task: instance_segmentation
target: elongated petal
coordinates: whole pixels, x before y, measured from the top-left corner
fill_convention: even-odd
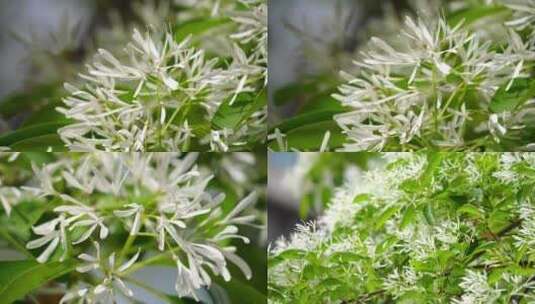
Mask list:
[[[136,262],[139,257],[141,251],[138,249],[137,253],[129,260],[121,266],[118,270],[118,272],[122,272],[129,268],[130,267]]]
[[[41,247],[46,244],[50,242],[53,239],[58,237],[58,236],[57,232],[53,232],[35,240],[28,242],[26,246],[27,249],[33,249]]]
[[[125,283],[119,278],[118,279],[116,276],[115,281],[117,284],[122,293],[129,297],[133,297],[134,295],[133,291],[127,287]]]
[[[231,252],[224,250],[222,251],[224,255],[228,260],[236,265],[243,273],[247,279],[249,281],[252,277],[252,271],[247,262],[237,255]]]
[[[77,240],[71,243],[75,245],[83,242],[89,238],[96,228],[97,226],[97,224],[95,224],[88,229],[88,230],[83,233],[81,237]]]
[[[55,250],[57,247],[59,243],[59,238],[57,237],[50,243],[46,249],[37,259],[38,262],[40,263],[44,263],[48,260],[51,255]]]
[[[104,224],[100,223],[99,225],[100,229],[100,233],[99,235],[100,239],[104,239],[107,238],[108,234],[109,234],[109,230]]]
[[[139,232],[141,225],[141,213],[139,210],[135,215],[134,221],[130,232],[130,235],[137,235]]]
[[[32,229],[36,234],[43,235],[48,234],[54,231],[57,224],[58,224],[60,220],[61,219],[58,218],[54,219],[44,223],[37,226],[32,227]]]
[[[257,198],[257,193],[253,190],[248,196],[241,200],[233,210],[225,217],[224,222],[228,221],[240,213],[245,209],[252,204],[256,202]]]

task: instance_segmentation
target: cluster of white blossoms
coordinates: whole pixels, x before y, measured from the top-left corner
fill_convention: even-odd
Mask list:
[[[486,273],[482,272],[475,272],[469,270],[460,285],[463,289],[467,291],[460,299],[455,299],[452,303],[459,304],[477,304],[492,303],[499,299],[500,294],[503,290],[497,289],[489,285],[488,280]]]
[[[357,76],[341,72],[346,82],[333,97],[352,110],[333,117],[346,136],[346,141],[342,151],[366,151],[414,150],[420,147],[438,147],[448,149],[472,149],[500,142],[508,136],[517,136],[525,126],[527,116],[533,111],[530,101],[521,100],[518,105],[500,108],[492,105],[495,94],[500,91],[504,94],[520,87],[530,74],[531,67],[535,61],[535,36],[522,37],[516,30],[531,25],[533,17],[533,3],[529,0],[527,4],[509,5],[516,18],[503,27],[507,32],[505,45],[497,51],[483,33],[464,28],[463,21],[451,27],[443,17],[437,17],[438,21],[426,22],[406,17],[405,27],[396,41],[388,42],[376,37],[372,37],[367,50],[356,64],[360,68]]]
[[[535,24],[535,2],[528,0],[505,0],[499,2],[503,3],[508,7],[513,10],[513,16],[512,20],[508,21],[506,25],[522,30],[526,28]],[[535,34],[535,32],[532,33]]]
[[[231,50],[226,54],[212,54],[200,47],[192,47],[191,37],[178,41],[171,31],[148,31],[144,34],[135,29],[130,43],[126,46],[124,59],[100,48],[92,63],[88,65],[88,73],[80,75],[83,81],[80,85],[65,84],[70,96],[64,99],[65,106],[57,109],[74,122],[58,130],[61,137],[71,151],[184,151],[206,146],[213,151],[238,150],[255,138],[261,139],[265,130],[266,106],[256,100],[265,86],[267,77],[267,7],[264,1],[242,1],[247,10],[228,13],[233,20],[235,33],[228,33],[230,38],[222,48]],[[252,108],[242,117],[236,125],[229,126],[213,121],[223,105],[231,106],[244,94],[248,94],[247,99],[239,106]],[[224,118],[232,113],[223,112],[219,114]]]
[[[23,192],[16,187],[10,186],[5,184],[4,178],[2,174],[0,174],[0,205],[8,216],[10,215],[12,208],[12,204],[16,203],[16,202],[21,200],[23,196]],[[16,160],[20,153],[6,152],[1,152],[2,150],[0,148],[0,164],[2,160],[10,163]]]
[[[407,301],[416,297],[416,303],[424,303],[428,300],[458,303],[487,303],[501,299],[522,298],[533,300],[534,284],[531,271],[519,271],[533,262],[531,249],[535,243],[535,215],[532,199],[534,156],[530,153],[438,153],[385,153],[383,165],[365,172],[349,174],[343,186],[335,188],[329,204],[323,215],[313,222],[299,226],[289,238],[279,239],[269,251],[269,286],[271,303],[289,303],[309,295],[311,303],[340,302],[380,302],[383,298]],[[509,260],[507,256],[515,256],[520,266]],[[516,174],[497,173],[507,170]],[[513,176],[505,181],[502,176]]]
[[[34,179],[18,191],[43,199],[54,206],[52,210],[54,216],[40,222],[31,229],[35,235],[25,246],[29,249],[41,250],[36,261],[44,263],[52,259],[63,261],[74,255],[89,249],[92,241],[96,250],[95,254],[83,253],[79,254],[82,263],[76,269],[81,272],[94,274],[94,280],[77,282],[65,296],[62,302],[70,302],[78,299],[92,303],[120,294],[132,298],[133,294],[126,284],[129,274],[149,264],[151,260],[165,258],[173,260],[177,268],[176,292],[181,297],[189,296],[197,299],[197,290],[211,286],[212,276],[208,271],[228,282],[231,278],[228,267],[229,263],[235,264],[249,280],[253,274],[246,262],[236,254],[237,248],[228,244],[228,240],[238,239],[248,244],[250,239],[239,234],[239,225],[251,225],[257,218],[252,214],[242,215],[243,211],[256,203],[257,193],[252,192],[240,201],[228,212],[223,211],[221,204],[225,198],[225,193],[215,193],[208,185],[214,177],[208,168],[196,166],[197,154],[163,153],[110,153],[98,152],[86,154],[72,154],[42,166],[33,165]],[[128,238],[119,253],[111,252],[106,244],[111,235],[116,235],[123,230]],[[152,246],[146,246],[146,240],[152,241]],[[144,239],[143,246],[135,240]],[[1,196],[9,201],[17,199]],[[107,258],[100,252],[105,249]]]

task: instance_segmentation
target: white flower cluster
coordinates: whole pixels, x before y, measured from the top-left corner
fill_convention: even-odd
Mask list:
[[[460,290],[449,296],[452,303],[492,303],[498,299],[520,296],[530,299],[528,290],[533,289],[532,276],[511,270],[491,279],[478,267],[503,267],[503,253],[495,253],[494,242],[483,242],[489,237],[479,224],[482,216],[497,220],[486,204],[488,197],[480,191],[513,197],[513,214],[502,220],[508,222],[492,228],[491,237],[510,244],[510,250],[519,250],[524,259],[532,256],[535,243],[535,210],[531,201],[516,202],[517,193],[532,187],[532,182],[519,177],[535,167],[533,153],[383,153],[385,161],[381,167],[356,175],[341,187],[333,190],[334,194],[324,214],[317,221],[298,227],[288,240],[280,239],[269,252],[274,266],[270,266],[269,279],[275,294],[289,301],[300,289],[324,280],[336,288],[330,277],[335,281],[351,274],[356,276],[350,288],[360,299],[373,301],[372,296],[386,295],[390,298],[407,300],[408,295],[429,294],[431,289],[437,292],[444,273],[461,281]],[[370,283],[370,266],[375,270],[374,275],[381,276],[380,283],[381,288],[364,295]],[[490,248],[484,255],[464,253],[471,244],[487,244]],[[327,291],[321,303],[338,296]],[[451,264],[467,258],[460,268]],[[458,207],[453,208],[454,200],[462,200]],[[315,267],[326,273],[316,273],[310,269]],[[443,204],[440,197],[453,197]],[[497,173],[507,169],[515,174]],[[429,278],[433,280],[433,287],[427,287]],[[503,180],[501,176],[512,176],[512,180]],[[472,217],[460,216],[467,211]],[[454,198],[457,190],[460,198]]]
[[[251,9],[244,12],[237,12],[232,19],[239,24],[239,31],[230,37],[237,40],[242,44],[255,44],[255,50],[252,61],[256,62],[262,66],[267,67],[267,63],[268,27],[268,16],[267,18],[268,8],[264,0],[241,0],[239,1]],[[265,82],[267,83],[267,68],[263,68]]]
[[[101,268],[103,275],[99,277],[99,284],[91,288],[81,286],[65,295],[65,301],[80,298],[92,303],[103,297],[113,296],[115,285],[125,296],[133,296],[122,280],[127,274],[140,268],[135,262],[142,259],[146,251],[158,252],[174,260],[177,266],[178,278],[176,284],[177,295],[197,298],[196,289],[211,286],[212,279],[207,270],[229,281],[228,261],[237,265],[249,279],[252,274],[251,269],[235,252],[237,248],[223,244],[230,239],[240,239],[249,244],[249,239],[239,234],[238,225],[250,224],[256,219],[255,215],[241,215],[242,211],[256,202],[256,195],[254,191],[242,200],[229,213],[223,213],[220,205],[226,196],[222,193],[215,195],[207,186],[213,177],[206,169],[195,165],[197,154],[183,156],[178,153],[108,153],[98,152],[64,157],[53,163],[40,167],[34,166],[35,186],[23,188],[41,197],[62,203],[52,210],[56,216],[32,228],[37,237],[26,244],[28,249],[45,248],[37,259],[41,264],[55,257],[63,260],[74,252],[86,247],[89,240],[95,241],[96,257],[81,253],[80,258],[88,264],[78,268],[81,273]],[[121,255],[111,254],[107,260],[100,257],[100,249],[119,224],[130,234]],[[138,236],[154,238],[153,249],[139,251],[127,262],[123,264],[123,258],[130,253],[129,248]]]
[[[461,22],[452,28],[441,16],[434,26],[407,17],[404,29],[399,37],[400,42],[394,46],[379,38],[373,37],[362,59],[356,63],[360,68],[358,76],[342,72],[342,77],[347,81],[333,97],[352,110],[335,116],[336,121],[346,135],[347,141],[342,151],[366,151],[398,150],[402,147],[409,150],[430,146],[451,149],[462,149],[480,145],[486,140],[498,142],[511,130],[518,130],[524,127],[525,115],[530,112],[529,102],[517,109],[493,113],[490,107],[493,96],[503,85],[508,92],[517,79],[529,75],[529,67],[535,60],[535,40],[523,40],[517,32],[510,29],[506,48],[499,52],[490,49],[490,41],[484,41],[481,34],[464,29]],[[467,132],[478,134],[477,139],[466,141]],[[528,7],[517,9],[527,11]]]
[[[124,59],[100,48],[92,64],[88,65],[88,73],[80,75],[85,82],[77,86],[66,83],[65,87],[71,95],[64,99],[65,106],[57,109],[75,122],[58,130],[61,137],[71,151],[173,151],[190,150],[193,140],[199,145],[208,145],[210,150],[219,151],[236,150],[248,143],[248,138],[265,132],[266,106],[257,107],[234,128],[216,126],[212,120],[222,105],[227,104],[231,106],[242,93],[257,94],[265,87],[267,76],[267,7],[263,0],[253,3],[245,3],[250,8],[239,15],[231,14],[238,32],[230,36],[231,53],[219,56],[208,55],[204,49],[191,46],[190,38],[178,42],[171,31],[163,33],[154,31],[143,34],[135,29],[131,42],[126,46]],[[250,44],[254,51],[247,51]]]
[[[401,273],[395,269],[385,280],[384,285],[385,289],[394,294],[396,298],[405,293],[409,291],[418,291],[422,288],[416,284],[418,279],[421,278],[421,274],[418,274],[413,268],[406,266]]]
[[[477,304],[492,303],[498,299],[502,291],[493,287],[488,284],[488,279],[486,273],[482,272],[477,272],[469,270],[460,285],[463,289],[467,291],[460,299],[455,299],[452,303],[461,304]]]
[[[507,22],[506,25],[522,30],[534,24],[535,24],[535,2],[528,0],[505,0],[504,3],[505,5],[513,10],[513,19]],[[535,32],[532,33],[535,34]]]
[[[515,241],[515,245],[519,247],[525,247],[529,253],[535,253],[535,208],[532,203],[525,202],[521,207],[519,211],[519,216],[522,221],[522,226],[519,230],[518,235],[514,236]]]
[[[128,297],[132,298],[134,294],[121,277],[122,273],[129,269],[138,259],[140,255],[140,250],[130,259],[119,267],[116,266],[116,256],[115,252],[110,255],[107,260],[102,258],[100,246],[98,242],[94,242],[95,252],[95,256],[84,253],[77,257],[85,263],[75,269],[79,272],[86,273],[98,270],[103,277],[102,282],[92,288],[86,287],[82,287],[74,291],[70,291],[65,294],[60,301],[60,304],[69,303],[75,300],[81,300],[90,303],[113,303],[116,298],[116,290],[120,290],[120,292]]]

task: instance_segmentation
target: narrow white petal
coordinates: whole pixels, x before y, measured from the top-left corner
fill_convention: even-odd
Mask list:
[[[223,253],[228,260],[233,263],[242,271],[248,281],[252,278],[252,271],[247,262],[237,255],[231,252],[223,250]]]
[[[46,249],[37,259],[38,262],[41,263],[45,263],[49,258],[56,248],[59,243],[59,238],[55,238],[49,245]]]
[[[139,257],[141,251],[138,249],[137,253],[129,260],[121,266],[118,270],[118,272],[122,272],[129,268],[130,267],[136,262]]]
[[[130,235],[137,235],[139,232],[141,225],[141,211],[137,211],[139,212],[136,212],[134,220],[130,233]]]
[[[57,232],[53,232],[42,237],[34,240],[27,243],[26,248],[29,249],[33,249],[41,247],[51,241],[52,239],[57,238],[58,235]]]
[[[250,205],[256,202],[257,198],[257,194],[254,190],[248,196],[241,200],[233,210],[227,215],[223,221],[226,222],[234,217],[240,213]]]
[[[133,291],[129,289],[126,285],[121,279],[116,277],[115,280],[116,281],[118,286],[122,293],[129,297],[133,297],[134,295]]]
[[[95,224],[88,229],[88,230],[83,233],[81,237],[77,240],[71,243],[75,245],[83,242],[89,238],[96,228],[97,226],[97,224]]]

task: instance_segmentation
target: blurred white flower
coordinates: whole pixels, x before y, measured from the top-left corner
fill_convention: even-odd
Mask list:
[[[254,2],[246,1],[246,10],[232,10],[225,13],[234,16],[233,21],[240,32],[228,39],[230,53],[208,58],[204,49],[190,46],[191,36],[179,42],[172,33],[167,31],[153,31],[143,34],[134,29],[131,41],[127,46],[123,59],[102,48],[89,65],[87,75],[80,75],[85,83],[78,85],[65,84],[65,88],[71,95],[64,99],[65,106],[56,109],[75,122],[58,130],[61,137],[71,151],[133,151],[160,150],[171,151],[188,149],[193,139],[202,144],[208,144],[211,151],[226,151],[233,147],[240,148],[251,138],[265,131],[267,107],[257,107],[234,128],[219,127],[211,122],[223,104],[233,105],[242,93],[258,95],[265,87],[267,79],[267,6],[264,1]],[[253,51],[248,51],[247,45],[254,42],[258,45]],[[199,129],[200,120],[204,121],[209,131]],[[247,102],[254,103],[258,97],[250,97]],[[196,124],[195,128],[190,124],[193,119]],[[190,120],[187,113],[193,113]],[[176,123],[179,116],[182,122]]]
[[[407,149],[412,150],[422,146],[434,146],[458,149],[466,147],[465,137],[466,129],[477,118],[487,125],[477,126],[478,136],[491,138],[498,142],[512,130],[522,129],[524,117],[529,110],[527,106],[494,114],[490,107],[492,97],[502,85],[507,92],[518,79],[529,74],[526,63],[535,61],[535,54],[531,41],[523,41],[515,31],[509,31],[509,43],[502,52],[490,51],[490,42],[483,42],[481,35],[462,28],[462,22],[452,28],[442,17],[430,24],[407,17],[404,29],[398,38],[399,46],[393,46],[378,37],[372,38],[362,59],[356,63],[360,70],[357,76],[346,73],[341,74],[346,82],[333,97],[352,110],[334,117],[347,139],[342,151],[374,151]],[[471,103],[465,98],[457,100],[466,93],[467,88],[472,88],[479,98],[477,104]]]
[[[126,247],[133,245],[136,237],[141,234],[154,239],[153,248],[155,253],[173,257],[177,265],[179,274],[177,291],[179,295],[195,296],[195,289],[210,286],[212,281],[208,268],[215,275],[220,275],[226,280],[230,279],[227,260],[237,265],[247,278],[251,278],[251,271],[246,262],[234,253],[236,248],[228,245],[227,240],[238,239],[247,244],[251,241],[239,232],[238,225],[252,225],[256,218],[254,214],[242,215],[243,211],[256,203],[258,196],[254,191],[236,203],[233,209],[223,213],[222,204],[225,198],[225,193],[214,193],[208,186],[213,177],[207,168],[200,169],[195,164],[198,154],[190,153],[184,156],[180,153],[89,153],[63,158],[42,168],[34,166],[37,187],[31,188],[34,193],[59,200],[61,204],[53,209],[56,217],[47,222],[34,226],[33,231],[39,237],[27,243],[27,248],[32,249],[47,246],[37,260],[42,264],[50,259],[60,244],[63,251],[62,259],[66,257],[69,242],[76,246],[71,251],[83,248],[82,243],[92,239],[96,250],[96,257],[85,254],[78,256],[86,262],[77,268],[83,272],[95,270],[103,271],[107,275],[98,286],[81,286],[66,295],[64,302],[81,297],[87,299],[113,298],[115,287],[129,297],[131,293],[118,274],[125,273],[139,257],[139,251],[128,263],[115,267],[115,254],[111,255],[106,265],[100,258],[100,248],[109,234],[123,225],[129,236]],[[243,154],[244,161],[252,162],[251,155]]]
[[[60,303],[68,303],[76,299],[80,301],[91,303],[115,303],[117,298],[116,290],[120,291],[126,297],[131,298],[135,295],[123,280],[121,274],[135,264],[140,255],[140,249],[126,262],[120,266],[116,266],[116,255],[114,251],[107,259],[102,259],[100,245],[94,241],[95,252],[95,256],[84,253],[77,257],[85,263],[77,267],[77,272],[85,273],[98,270],[100,282],[93,287],[84,287],[79,289],[75,289],[67,292],[60,301]]]
[[[40,237],[27,243],[26,248],[31,249],[35,249],[49,244],[37,259],[38,263],[45,263],[54,252],[60,243],[63,251],[63,254],[60,260],[62,260],[66,257],[68,245],[67,243],[65,215],[60,215],[59,217],[39,225],[32,227],[34,233],[40,236]]]
[[[121,218],[128,218],[133,216],[134,217],[133,221],[131,225],[130,235],[136,235],[138,234],[141,227],[141,217],[144,210],[144,207],[138,204],[133,203],[135,204],[129,204],[125,206],[129,208],[128,209],[122,210],[118,210],[114,211],[114,215]]]
[[[521,225],[519,229],[518,234],[513,236],[515,243],[516,247],[523,247],[527,248],[529,252],[535,252],[534,247],[535,249],[535,208],[531,202],[526,201],[522,205],[519,211],[519,216],[522,221]]]
[[[463,289],[464,293],[459,299],[454,299],[452,303],[461,304],[480,304],[491,303],[500,297],[500,295],[503,290],[498,289],[489,285],[488,280],[486,273],[482,272],[477,272],[468,270],[462,281],[460,285]]]

